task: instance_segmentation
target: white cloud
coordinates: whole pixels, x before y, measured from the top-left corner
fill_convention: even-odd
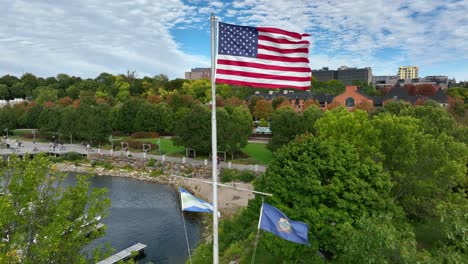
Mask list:
[[[424,67],[435,69],[438,64],[449,65],[454,60],[463,62],[457,70],[457,78],[468,79],[468,1],[452,0],[339,0],[317,1],[283,0],[235,0],[231,2],[218,0],[132,0],[110,1],[82,0],[67,1],[35,0],[0,0],[1,13],[0,20],[0,75],[28,71],[40,75],[49,76],[62,72],[88,77],[97,76],[100,72],[121,73],[128,69],[136,70],[140,75],[166,73],[172,78],[183,77],[183,72],[193,67],[210,65],[208,49],[200,54],[200,48],[209,30],[209,16],[212,11],[224,22],[256,26],[260,25],[278,27],[293,31],[311,33],[311,63],[314,68],[326,66],[333,67],[344,65],[362,67],[371,66],[376,74],[394,73],[400,64],[412,64],[419,65],[422,73]],[[175,31],[188,33],[175,36]]]
[[[316,52],[325,58],[322,66],[330,66],[327,61],[342,61],[341,58],[347,58],[347,65],[359,62],[358,67],[372,66],[376,69],[388,69],[391,64],[397,67],[397,63],[426,64],[430,65],[456,59],[468,59],[468,9],[468,1],[406,0],[352,0],[304,1],[271,0],[238,0],[231,5],[239,16],[238,21],[243,24],[254,25],[269,25],[294,31],[311,33],[314,46],[311,50],[312,58]],[[387,49],[400,50],[394,58],[379,59],[377,54]],[[468,72],[468,65],[463,65]]]
[[[129,69],[135,70],[142,75],[168,74],[170,78],[182,77],[185,70],[202,64],[207,65],[210,60],[202,56],[184,53],[169,31],[180,24],[197,22],[197,11],[195,7],[186,5],[180,1],[148,1],[142,0],[113,2],[109,1],[79,0],[71,2],[55,3],[48,1],[0,0],[4,15],[0,16],[0,51],[2,59],[0,61],[0,75],[25,71],[40,75],[48,76],[63,72],[88,77],[96,77],[100,72],[121,73]],[[215,3],[215,7],[220,5]]]

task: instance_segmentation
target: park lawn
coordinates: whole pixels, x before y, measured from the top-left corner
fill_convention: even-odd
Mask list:
[[[185,148],[181,146],[176,146],[171,138],[160,138],[161,146],[161,153],[165,155],[169,155],[180,156],[181,154],[185,154]],[[122,141],[133,141],[146,142],[150,142],[153,144],[158,145],[158,138],[147,138],[137,139],[129,137],[126,137],[122,138]],[[159,151],[155,153],[159,154]]]
[[[271,151],[266,148],[267,144],[257,143],[248,143],[241,151],[245,154],[249,156],[251,160],[257,163],[264,165],[268,165],[272,159],[273,155]]]
[[[14,129],[16,130],[11,130],[12,134],[19,136],[21,136],[21,137],[27,134],[32,134],[33,131],[38,129]]]

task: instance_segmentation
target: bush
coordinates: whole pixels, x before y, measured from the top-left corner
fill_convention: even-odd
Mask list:
[[[240,171],[233,169],[222,169],[221,174],[221,181],[224,182],[229,182],[239,180],[237,181],[246,182],[250,182],[254,180],[256,176],[253,172],[247,170],[241,171]]]
[[[67,161],[78,161],[83,159],[83,157],[80,153],[74,152],[69,152],[64,155],[63,154],[63,159]]]
[[[191,174],[193,172],[193,168],[191,167],[187,167],[183,169],[182,173],[186,175]]]
[[[239,179],[243,182],[249,182],[253,181],[256,177],[256,175],[252,172],[248,170],[243,170],[240,174],[240,175]]]
[[[147,166],[151,167],[155,166],[156,162],[157,161],[153,158],[152,158],[148,161]]]
[[[131,137],[134,138],[138,139],[145,138],[158,138],[159,136],[159,134],[155,132],[135,132],[131,134]]]
[[[161,169],[155,169],[157,170],[153,170],[150,172],[150,176],[153,177],[157,177],[163,174],[163,170]]]
[[[114,167],[112,163],[107,161],[94,160],[91,162],[91,166],[94,167],[102,167],[108,170],[113,169]]]

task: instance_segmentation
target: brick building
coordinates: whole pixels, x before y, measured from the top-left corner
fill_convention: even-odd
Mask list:
[[[192,68],[190,72],[185,72],[185,79],[190,80],[208,79],[211,80],[211,68]]]
[[[358,87],[356,86],[346,86],[345,88],[345,92],[334,97],[332,102],[335,102],[347,107],[349,109],[354,109],[355,106],[363,102],[366,102],[372,105],[374,105],[374,98],[370,97],[359,92]]]

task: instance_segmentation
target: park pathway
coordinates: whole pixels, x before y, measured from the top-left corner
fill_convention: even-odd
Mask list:
[[[50,143],[41,143],[37,142],[35,143],[28,141],[21,141],[22,145],[19,147],[15,140],[3,140],[2,143],[10,144],[10,148],[4,148],[0,149],[0,155],[7,156],[14,154],[19,155],[41,153],[41,152],[45,153],[62,155],[68,152],[76,152],[83,155],[94,154],[121,156],[131,156],[132,158],[145,159],[150,159],[152,158],[158,161],[164,162],[165,161],[175,163],[186,163],[193,166],[210,165],[211,161],[182,157],[183,158],[161,155],[147,154],[142,152],[124,151],[114,151],[102,149],[88,149],[84,146],[80,144],[63,144],[64,149],[62,149],[60,144],[55,149],[49,147]],[[263,172],[266,170],[266,166],[254,164],[250,164],[246,165],[227,162],[220,162],[219,167],[224,168],[230,168],[240,170],[248,170],[258,172]]]

